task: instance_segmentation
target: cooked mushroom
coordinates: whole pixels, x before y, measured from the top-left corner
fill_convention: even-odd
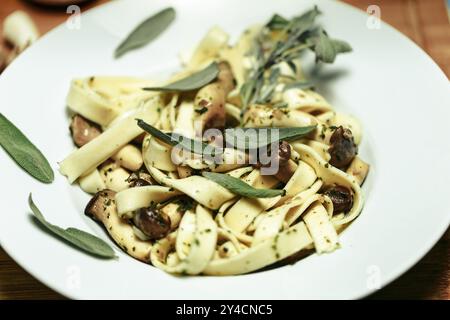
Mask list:
[[[291,147],[289,143],[285,141],[283,141],[279,144],[278,153],[278,161],[281,167],[287,164],[291,157]]]
[[[153,207],[146,207],[138,210],[134,216],[133,221],[137,228],[145,234],[149,239],[153,240],[160,239],[166,236],[169,232],[171,228],[171,222],[169,216],[157,209]]]
[[[137,187],[150,185],[154,184],[154,181],[150,174],[145,172],[140,171],[134,172],[126,179],[132,189],[132,187]]]
[[[278,152],[278,163],[279,167],[276,177],[283,182],[287,183],[294,173],[297,168],[297,164],[291,160],[291,147],[289,143],[283,140],[279,145]]]
[[[221,129],[225,127],[226,114],[225,109],[226,98],[228,94],[234,87],[234,79],[229,64],[225,62],[221,62],[219,65],[219,72],[217,80],[207,85],[199,90],[195,98],[195,110],[199,115],[200,125],[197,132],[197,135],[201,136],[205,130],[212,128]]]
[[[129,186],[132,187],[138,187],[147,186],[151,184],[146,180],[138,178],[139,179],[133,180],[133,181],[131,185]]]
[[[291,157],[291,147],[289,143],[285,141],[279,143],[277,158],[278,159],[274,159],[278,166],[278,170],[275,177],[286,184],[292,176],[296,170],[298,166],[294,161],[290,159]],[[263,165],[259,162],[254,166],[258,168],[263,167],[268,167],[273,164],[272,158],[270,163]]]
[[[341,126],[336,128],[331,137],[330,140],[331,145],[328,151],[331,157],[330,164],[340,169],[344,169],[351,163],[353,159],[356,155],[358,150],[357,146],[354,141],[352,133],[350,129],[345,129]]]
[[[333,214],[344,212],[348,212],[351,208],[353,204],[353,195],[350,189],[346,187],[339,185],[335,185],[330,187],[325,190],[324,195],[328,196],[333,203]]]
[[[289,159],[289,160],[285,165],[281,165],[280,163],[279,167],[278,172],[275,174],[276,178],[285,183],[287,183],[295,172],[298,166],[294,161]]]
[[[101,130],[98,125],[97,125],[81,116],[77,114],[73,117],[70,125],[70,129],[74,143],[79,147],[81,147],[89,142],[101,134]]]
[[[92,217],[102,223],[115,242],[126,252],[135,258],[148,263],[152,244],[148,241],[143,241],[136,236],[131,225],[127,221],[120,219],[117,213],[115,201],[114,202],[115,195],[114,191],[106,189],[97,193],[90,201],[87,205],[85,210],[85,214]]]

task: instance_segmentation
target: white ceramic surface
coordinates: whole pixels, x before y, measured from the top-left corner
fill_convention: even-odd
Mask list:
[[[449,144],[450,93],[448,79],[433,61],[420,49],[404,36],[384,23],[379,30],[367,28],[367,15],[347,5],[332,1],[248,0],[205,1],[130,0],[112,2],[82,15],[79,29],[71,29],[65,24],[50,32],[17,59],[0,77],[0,110],[15,123],[40,147],[55,169],[56,179],[52,185],[44,185],[34,180],[15,165],[4,152],[0,151],[0,195],[1,205],[0,244],[26,270],[49,287],[71,298],[139,298],[154,299],[241,298],[254,299],[360,298],[374,291],[377,284],[384,286],[416,263],[433,245],[448,227],[450,220],[449,190],[450,172],[450,151]],[[176,277],[134,260],[118,250],[119,259],[109,261],[97,259],[76,250],[39,229],[33,222],[26,202],[29,192],[33,192],[35,201],[49,220],[59,225],[76,227],[95,233],[110,242],[102,228],[82,214],[89,197],[75,186],[71,186],[57,171],[57,165],[73,148],[69,133],[64,101],[71,78],[92,75],[145,75],[166,76],[179,66],[177,56],[181,50],[192,47],[212,25],[218,24],[235,37],[249,24],[266,21],[275,12],[290,16],[311,7],[316,2],[324,14],[320,19],[331,35],[349,41],[355,49],[353,53],[339,56],[335,64],[323,71],[341,75],[320,86],[320,91],[340,110],[349,112],[360,118],[364,125],[362,156],[373,165],[365,188],[367,202],[361,215],[341,237],[342,248],[331,254],[319,256],[313,255],[293,265],[254,274],[230,277]],[[164,7],[171,2],[177,11],[177,21],[157,41],[118,60],[112,58],[113,49],[137,22]]]

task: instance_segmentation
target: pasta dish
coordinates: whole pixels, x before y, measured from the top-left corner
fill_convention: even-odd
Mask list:
[[[339,248],[339,235],[361,212],[363,205],[361,187],[370,167],[358,155],[358,146],[361,142],[362,128],[358,120],[337,110],[315,90],[301,63],[304,54],[315,53],[318,65],[333,62],[337,54],[351,51],[344,41],[330,38],[326,32],[314,24],[314,17],[319,13],[316,8],[290,20],[276,15],[267,24],[252,26],[243,32],[236,42],[232,43],[228,34],[218,27],[211,28],[194,49],[180,55],[182,70],[163,82],[144,78],[101,76],[73,79],[67,98],[67,106],[73,114],[70,126],[72,137],[77,148],[60,163],[60,172],[93,196],[84,212],[101,223],[118,246],[130,256],[172,274],[237,275],[295,262],[312,253],[329,253]]]

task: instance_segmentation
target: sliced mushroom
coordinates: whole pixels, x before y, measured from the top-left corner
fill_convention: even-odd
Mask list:
[[[358,150],[357,145],[355,144],[351,130],[341,126],[336,128],[331,137],[330,140],[331,145],[328,151],[331,157],[330,160],[330,164],[340,169],[345,169],[352,161],[356,155]]]
[[[101,134],[101,130],[98,125],[97,125],[81,116],[77,114],[73,117],[70,125],[70,129],[74,143],[79,147],[81,147],[89,142]]]
[[[198,118],[200,125],[196,128],[198,137],[202,135],[204,131],[211,128],[222,129],[225,127],[226,115],[225,108],[226,98],[228,94],[234,87],[234,80],[231,69],[228,63],[222,61],[219,65],[219,72],[217,80],[207,85],[199,90],[195,98],[195,110],[198,115]]]
[[[130,186],[131,187],[138,187],[147,186],[151,184],[146,180],[142,179],[141,179],[140,178],[135,180],[134,180]]]
[[[136,171],[138,172],[134,172],[127,178],[127,182],[128,182],[130,187],[138,187],[142,186],[153,185],[155,182],[149,173],[144,172],[140,171]]]
[[[92,217],[102,223],[114,241],[127,253],[137,259],[145,262],[149,262],[149,257],[152,245],[149,241],[143,241],[136,236],[131,225],[127,221],[120,219],[117,213],[115,201],[115,192],[107,189],[97,193],[90,201],[87,205],[85,210],[85,214]]]
[[[298,166],[291,158],[291,147],[289,143],[285,141],[279,143],[278,151],[276,159],[271,159],[270,164],[262,165],[258,162],[254,167],[268,167],[274,164],[278,165],[278,169],[275,177],[286,184],[295,172]]]
[[[290,160],[291,156],[291,147],[289,143],[285,141],[281,141],[279,144],[278,153],[278,161],[281,167],[282,166],[284,165]]]
[[[154,240],[160,239],[166,236],[170,232],[171,228],[171,221],[168,215],[153,207],[146,207],[148,208],[143,208],[137,211],[133,218],[133,221],[136,227],[146,235],[149,239]]]
[[[285,165],[280,165],[277,174],[275,174],[276,178],[285,183],[287,183],[293,175],[295,172],[298,166],[293,160],[289,160]]]
[[[341,213],[343,212],[347,212],[352,208],[353,202],[353,195],[350,189],[346,187],[339,185],[335,185],[328,188],[324,191],[324,195],[328,196],[333,203],[333,214]]]
[[[279,145],[278,154],[277,153],[278,158],[278,162],[279,168],[277,173],[275,176],[280,180],[286,184],[295,172],[298,166],[291,158],[291,147],[289,143],[283,140]]]

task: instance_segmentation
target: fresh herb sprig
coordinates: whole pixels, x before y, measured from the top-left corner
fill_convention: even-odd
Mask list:
[[[282,189],[261,189],[255,188],[246,183],[239,179],[226,174],[217,173],[213,172],[203,172],[202,175],[206,178],[217,183],[218,184],[234,193],[245,197],[252,198],[269,198],[277,196],[283,196],[286,194],[286,190]]]
[[[161,11],[150,17],[137,26],[121,43],[116,49],[114,53],[115,58],[119,58],[126,53],[134,49],[136,49],[145,45],[157,38],[163,31],[165,31],[175,18],[175,10],[170,7]]]
[[[33,201],[31,193],[28,199],[29,206],[37,220],[39,221],[42,226],[52,233],[65,240],[74,246],[93,255],[103,258],[111,259],[116,257],[113,249],[106,242],[99,238],[84,231],[74,228],[70,228],[64,229],[48,222]]]
[[[205,155],[213,157],[222,153],[221,149],[207,144],[201,141],[196,140],[192,139],[176,134],[167,134],[147,123],[141,119],[137,119],[137,125],[145,131],[149,133],[154,137],[172,146],[180,147],[185,150],[191,152]]]
[[[0,112],[0,144],[16,162],[20,166],[33,177],[44,183],[51,183],[54,179],[54,173],[48,161],[42,153],[18,128],[2,114]]]
[[[234,146],[243,147],[248,150],[253,149],[258,149],[280,141],[285,141],[296,140],[306,136],[311,132],[316,129],[316,126],[307,126],[305,127],[287,127],[247,128],[231,128],[225,130],[225,142],[230,145]]]
[[[284,61],[296,73],[296,68],[295,59],[299,58],[300,54],[308,49],[313,51],[316,56],[316,62],[333,63],[337,54],[352,51],[351,46],[345,41],[330,38],[326,32],[321,28],[315,25],[315,19],[321,13],[316,6],[314,8],[297,17],[295,17],[289,20],[277,14],[274,15],[256,39],[252,50],[249,54],[254,57],[254,68],[250,71],[249,76],[245,83],[241,86],[240,93],[244,112],[249,104],[254,103],[265,103],[269,102],[277,86],[280,75],[278,64]],[[282,39],[275,42],[267,37],[267,31],[275,31],[279,33],[278,37]],[[304,81],[301,87],[309,87],[312,85]]]
[[[206,85],[212,81],[218,76],[219,72],[219,68],[217,63],[213,62],[205,68],[184,78],[162,87],[149,87],[143,88],[143,90],[150,91],[158,91],[179,92],[183,92],[195,90],[200,88]]]
[[[230,128],[225,130],[225,142],[227,146],[243,148],[247,150],[252,149],[258,149],[280,141],[286,140],[286,141],[299,139],[306,136],[316,128],[316,126],[308,126],[304,127],[291,127],[277,128],[273,127],[263,128]],[[138,126],[156,138],[172,146],[176,146],[193,153],[214,157],[223,153],[223,149],[211,145],[198,140],[191,139],[178,134],[170,133],[165,133],[151,125],[140,119],[136,119]]]

